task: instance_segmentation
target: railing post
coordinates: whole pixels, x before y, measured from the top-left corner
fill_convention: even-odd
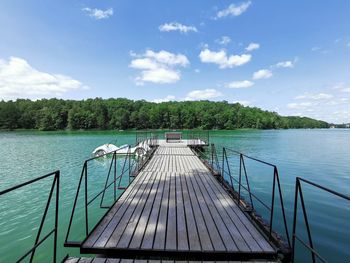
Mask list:
[[[46,203],[45,209],[43,215],[41,219],[40,225],[37,233],[34,245],[34,247],[38,244],[40,237],[42,229],[43,228],[46,217],[50,204],[53,193],[55,187],[56,181],[56,175],[55,178],[53,181],[50,191],[48,199]],[[34,248],[31,253],[30,261],[29,262],[31,263],[33,260],[36,249]]]
[[[214,170],[214,164],[213,166],[214,162],[213,164],[214,158],[214,146],[215,145],[211,144],[211,165]]]
[[[240,154],[240,159],[239,163],[240,161],[239,172],[239,182],[238,197],[238,205],[240,204],[241,194],[240,195],[241,189],[241,183],[242,167],[242,154]]]
[[[129,176],[129,185],[131,181],[131,166],[130,168],[131,161],[130,157],[131,155],[131,147],[129,144],[128,155],[127,157],[129,158],[128,160],[129,172],[128,170]]]
[[[230,179],[232,189],[234,192],[234,188],[232,176],[229,163],[228,160],[226,151],[225,150],[225,155],[226,163],[228,171],[228,172]]]
[[[270,220],[269,237],[270,241],[271,240],[272,234],[273,216],[274,212],[274,205],[275,201],[274,203],[275,197],[275,188],[276,178],[275,169],[274,171],[273,181],[272,192],[271,209]],[[276,168],[277,167],[273,168],[276,169]]]
[[[55,214],[55,223],[54,242],[54,249],[53,262],[56,263],[57,261],[57,245],[58,231],[58,227],[59,209],[59,192],[60,186],[59,188],[60,182],[60,171],[58,171],[55,173],[56,187],[56,195]]]
[[[312,254],[312,262],[315,263],[316,261],[315,255],[313,249],[314,251],[313,240],[312,242],[311,232],[308,220],[306,209],[305,205],[302,190],[301,185],[299,182],[299,186],[300,192],[299,190],[301,205],[302,209],[305,223],[306,225],[307,232],[310,246],[312,250],[311,252]]]
[[[117,170],[117,157],[116,150],[113,155],[114,161],[114,185],[113,183],[114,189],[114,201],[116,201],[116,186]]]
[[[68,243],[68,240],[71,227],[74,215],[77,202],[79,194],[82,181],[82,177],[83,179],[86,164],[86,160],[83,166],[83,170],[82,168],[81,174],[78,185],[76,195],[74,201],[70,218],[66,235],[65,239],[65,243],[64,245],[65,247]]]
[[[296,179],[295,188],[294,208],[293,218],[293,222],[292,239],[292,249],[291,262],[294,262],[295,256],[295,241],[296,223],[297,216],[298,200],[298,194],[300,183],[298,176]]]
[[[284,223],[286,235],[289,247],[291,247],[290,238],[287,223],[286,216],[284,208],[284,203],[282,193],[279,177],[279,175],[277,167],[275,165],[274,174],[276,176],[278,191],[279,189],[280,200],[282,212]]]
[[[247,184],[248,192],[249,192],[249,196],[252,208],[253,211],[254,209],[254,207],[251,193],[249,181],[247,173],[245,164],[243,154],[241,154],[243,169],[245,176]]]
[[[224,159],[226,154],[226,150],[224,146],[223,148],[223,152],[222,161],[222,168],[221,177],[223,180],[224,170]]]
[[[86,230],[85,228],[86,232],[86,236],[88,236],[88,227],[89,229],[88,224],[88,181],[87,174],[88,176],[87,169],[87,163],[86,161],[84,165],[85,167],[85,174],[84,172],[85,180],[85,216]]]

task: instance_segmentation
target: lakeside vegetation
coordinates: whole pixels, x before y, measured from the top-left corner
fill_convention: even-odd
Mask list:
[[[70,129],[74,130],[85,129],[116,129],[120,130],[133,129],[237,129],[245,128],[266,129],[309,128],[329,128],[329,123],[305,117],[287,116],[281,116],[274,112],[265,111],[255,107],[246,107],[238,103],[203,101],[194,101],[172,102],[154,103],[141,100],[135,101],[123,98],[111,99],[94,98],[80,101],[53,99],[44,99],[35,101],[20,99],[13,101],[0,101],[0,129],[23,129],[56,130]]]

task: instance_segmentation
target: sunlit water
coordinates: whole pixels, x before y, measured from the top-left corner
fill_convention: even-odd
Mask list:
[[[291,233],[295,184],[295,176],[300,176],[346,194],[350,195],[350,130],[283,130],[261,131],[212,131],[210,138],[211,142],[216,144],[218,151],[224,146],[278,165],[289,228]],[[79,255],[79,250],[64,248],[63,244],[74,198],[84,160],[90,156],[93,149],[99,145],[110,142],[120,145],[135,142],[135,134],[131,132],[60,132],[0,132],[0,191],[9,187],[55,170],[61,170],[59,224],[58,258],[62,259],[66,254]],[[33,245],[52,181],[49,179],[26,187],[12,193],[0,197],[0,262],[11,262],[16,260]],[[350,203],[325,193],[317,189],[303,185],[303,191],[315,246],[321,255],[332,262],[345,262],[350,256]],[[251,190],[270,206],[273,170],[264,165],[247,160],[246,164]],[[102,189],[108,171],[110,159],[89,163],[89,197],[92,198],[97,191]],[[84,235],[84,224],[83,195],[80,196],[70,239],[81,239]],[[36,255],[37,262],[51,262],[52,237],[38,249]],[[99,200],[89,206],[90,230],[96,221],[105,211],[98,208]],[[273,227],[282,234],[283,226],[277,200]],[[48,212],[48,219],[43,230],[42,237],[53,228],[53,201]],[[238,176],[239,160],[236,156],[228,154],[231,165],[231,171],[234,176]],[[309,254],[298,245],[297,262],[309,261]],[[306,242],[305,228],[300,214],[296,231]],[[253,200],[257,210],[269,220],[268,212]],[[106,202],[111,200],[112,194],[108,192]],[[120,170],[121,160],[118,167]]]

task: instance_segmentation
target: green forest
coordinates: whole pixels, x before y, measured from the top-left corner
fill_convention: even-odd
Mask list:
[[[225,129],[229,130],[245,128],[262,129],[314,128],[329,128],[329,123],[305,117],[281,116],[274,112],[265,111],[255,107],[246,107],[238,103],[203,101],[194,101],[172,102],[154,103],[143,100],[135,101],[123,98],[107,99],[96,98],[79,101],[55,99],[43,99],[35,101],[24,99],[19,99],[15,101],[0,101],[0,129],[10,130],[17,129],[60,130],[115,129],[119,130],[136,129]]]

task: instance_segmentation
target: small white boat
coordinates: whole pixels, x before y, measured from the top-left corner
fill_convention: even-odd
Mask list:
[[[138,156],[142,156],[148,152],[151,148],[146,141],[143,141],[136,146],[129,149],[129,145],[123,145],[119,147],[113,144],[105,144],[98,147],[92,152],[94,156],[100,156],[116,151],[118,155],[119,154],[134,154]]]
[[[113,144],[104,144],[94,149],[94,151],[92,152],[94,156],[101,156],[106,154],[109,153],[116,151],[118,152],[125,149],[127,153],[128,145],[123,145],[119,147]]]

